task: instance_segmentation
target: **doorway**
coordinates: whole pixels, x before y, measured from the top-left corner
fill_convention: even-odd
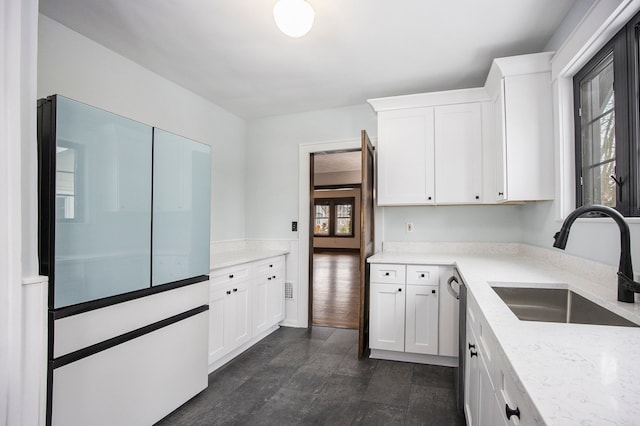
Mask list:
[[[310,183],[310,258],[310,324],[314,325],[358,329],[359,323],[360,295],[360,245],[361,241],[359,224],[361,196],[361,150],[312,153],[310,159],[311,178]]]
[[[310,328],[312,320],[312,299],[311,295],[313,279],[312,257],[313,249],[312,215],[313,209],[313,199],[310,195],[314,177],[310,163],[315,159],[312,154],[324,152],[355,150],[361,149],[361,168],[362,172],[361,195],[361,205],[359,222],[360,232],[360,292],[358,338],[358,358],[365,357],[369,354],[368,344],[369,334],[369,269],[367,263],[367,258],[373,255],[375,246],[375,230],[374,187],[375,163],[374,147],[365,130],[361,130],[360,139],[303,144],[299,145],[299,214],[298,231],[300,235],[298,242],[299,250],[298,263],[300,281],[307,284],[299,286],[299,293],[296,297],[297,301],[296,306],[299,322]]]

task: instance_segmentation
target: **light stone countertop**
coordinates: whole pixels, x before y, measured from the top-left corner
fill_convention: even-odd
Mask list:
[[[289,253],[289,249],[257,248],[249,248],[245,249],[233,250],[222,252],[212,253],[211,260],[210,269],[214,270],[242,264],[256,261],[282,255],[285,255]]]
[[[369,258],[369,263],[390,263],[456,265],[471,295],[475,299],[507,358],[509,368],[526,391],[543,421],[548,425],[629,425],[640,424],[640,369],[637,363],[640,358],[640,328],[520,321],[489,286],[494,283],[527,283],[542,287],[559,286],[568,288],[636,323],[640,323],[640,304],[637,296],[635,304],[617,302],[616,268],[567,255],[558,250],[537,248],[518,244],[416,244],[408,244],[389,244],[391,251],[384,251]]]

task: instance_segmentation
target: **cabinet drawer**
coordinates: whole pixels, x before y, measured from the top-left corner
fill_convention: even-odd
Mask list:
[[[407,265],[406,276],[406,283],[414,285],[439,285],[439,266],[421,265]]]
[[[370,282],[374,283],[405,284],[405,265],[387,264],[371,264],[370,271]]]
[[[496,386],[497,411],[495,415],[502,418],[504,424],[525,426],[543,424],[535,410],[533,409],[526,392],[522,387],[517,384],[513,377],[502,369],[500,369],[500,379]],[[507,418],[507,409],[509,409],[510,418]]]
[[[216,286],[225,284],[233,282],[242,281],[250,278],[251,272],[251,264],[242,264],[234,266],[213,271],[210,275],[210,281],[212,286]]]
[[[278,270],[283,268],[284,262],[284,256],[280,256],[271,258],[261,261],[256,264],[256,273],[261,274],[268,274],[272,271]]]

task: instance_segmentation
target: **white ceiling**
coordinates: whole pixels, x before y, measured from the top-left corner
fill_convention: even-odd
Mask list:
[[[481,86],[486,77],[492,58],[541,51],[575,0],[308,0],[316,12],[314,27],[307,36],[297,39],[287,37],[277,29],[272,17],[273,0],[39,0],[42,13],[245,119],[364,103],[369,98]]]

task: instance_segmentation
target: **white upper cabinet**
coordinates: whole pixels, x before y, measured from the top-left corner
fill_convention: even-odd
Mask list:
[[[377,199],[379,205],[434,204],[434,111],[432,107],[395,110],[380,112],[378,119],[378,142],[377,146],[378,168],[378,186]]]
[[[368,100],[378,112],[378,141],[377,146],[378,172],[377,205],[473,204],[482,202],[482,149],[484,130],[483,113],[490,110],[489,98],[484,89],[479,88]]]
[[[377,155],[378,162],[377,205],[492,204],[506,202],[519,202],[554,199],[552,96],[550,69],[551,52],[494,59],[484,87],[374,99],[368,101],[378,113],[378,132]]]
[[[484,157],[495,164],[488,164],[484,176],[487,182],[487,202],[547,200],[554,198],[554,182],[552,116],[552,96],[550,62],[553,52],[542,53],[503,58],[499,58],[494,60],[485,84],[485,88],[490,96],[493,107],[493,136],[486,145],[489,154]]]
[[[482,106],[480,102],[459,104],[435,107],[435,164],[436,200],[438,204],[472,204],[481,202],[482,182]]]

